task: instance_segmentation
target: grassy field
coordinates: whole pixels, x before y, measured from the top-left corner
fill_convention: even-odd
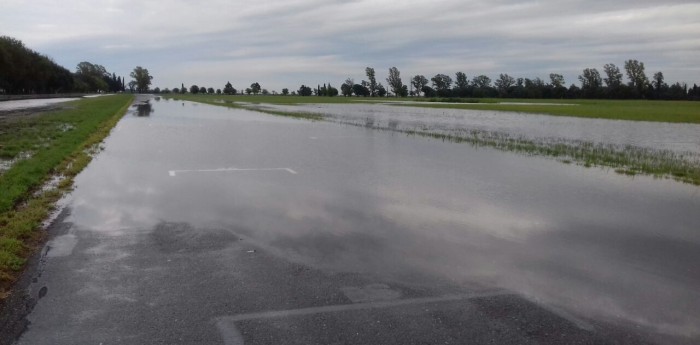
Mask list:
[[[233,102],[284,104],[330,103],[380,102],[391,102],[396,105],[438,108],[471,109],[480,109],[525,113],[547,114],[547,115],[639,121],[669,122],[676,123],[700,123],[700,102],[680,101],[615,100],[560,100],[520,99],[477,99],[478,103],[445,103],[431,102],[427,99],[421,98],[376,98],[354,97],[279,96],[215,95],[174,95],[170,94],[169,97],[206,103],[212,103],[216,100],[223,100]],[[527,104],[500,104],[504,102],[513,103],[529,103]],[[557,105],[562,102],[569,105]]]
[[[115,95],[102,97],[83,99],[64,104],[63,109],[28,115],[3,117],[0,121],[0,154],[4,160],[16,160],[9,169],[0,174],[0,298],[4,297],[29,255],[35,250],[35,246],[42,239],[43,233],[40,229],[42,221],[48,217],[56,201],[71,188],[73,179],[89,162],[96,147],[126,111],[134,96],[130,95]],[[54,188],[42,189],[45,183],[57,176],[61,178]]]
[[[427,103],[409,104],[413,106],[440,108],[471,109],[483,109],[514,112],[544,114],[558,116],[565,116],[637,121],[669,122],[674,123],[700,123],[700,102],[680,101],[615,100],[531,100],[502,99],[479,103],[457,103],[453,104],[433,103]],[[500,104],[493,101],[516,103],[530,103],[528,104]]]

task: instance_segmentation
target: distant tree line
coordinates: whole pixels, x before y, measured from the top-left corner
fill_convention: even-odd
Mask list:
[[[75,74],[59,65],[50,58],[26,47],[20,40],[5,36],[0,36],[0,94],[31,94],[81,92],[116,92],[125,90],[124,80],[113,73],[109,73],[103,66],[86,62],[78,63]]]
[[[342,96],[382,97],[389,95],[399,97],[416,96],[450,98],[480,97],[521,98],[594,98],[628,99],[693,100],[700,100],[700,88],[695,84],[691,87],[684,83],[666,84],[662,72],[656,72],[650,80],[646,75],[644,64],[636,60],[627,60],[624,64],[624,69],[627,76],[627,83],[623,79],[623,74],[615,64],[605,64],[603,77],[596,68],[585,68],[578,77],[581,87],[573,84],[566,88],[564,77],[560,74],[550,73],[548,82],[538,78],[515,78],[507,74],[502,74],[494,81],[486,75],[478,75],[469,79],[464,72],[456,72],[453,80],[449,75],[438,74],[429,79],[421,74],[410,78],[409,84],[404,84],[397,67],[391,67],[386,80],[389,87],[390,93],[382,85],[376,81],[374,68],[368,67],[364,70],[368,79],[356,84],[352,78],[347,79],[341,87]]]
[[[332,97],[339,95],[347,97],[384,97],[388,96],[403,97],[478,98],[486,97],[495,98],[535,98],[567,99],[590,98],[683,100],[700,100],[700,88],[696,84],[690,87],[683,83],[666,84],[662,72],[656,72],[650,80],[646,75],[644,64],[636,60],[626,60],[623,67],[627,77],[626,83],[620,68],[613,64],[606,64],[603,68],[603,75],[595,68],[585,68],[578,77],[581,86],[572,83],[567,88],[563,75],[555,73],[549,74],[549,80],[545,81],[539,78],[517,78],[501,73],[495,81],[485,75],[477,75],[470,78],[463,72],[456,72],[454,78],[444,74],[437,74],[429,79],[423,75],[417,75],[410,78],[408,83],[404,83],[397,67],[391,67],[386,79],[388,90],[382,83],[377,81],[374,68],[366,67],[365,72],[367,79],[357,83],[351,78],[347,78],[338,90],[328,82],[315,88],[302,84],[297,91],[292,91],[290,95]],[[192,85],[188,92],[195,94],[221,94],[221,89],[206,88]],[[266,89],[262,89],[257,81],[243,91],[247,95],[270,94]],[[235,95],[239,92],[228,81],[223,90],[223,94]],[[162,92],[187,93],[184,83],[181,88],[166,89]],[[283,88],[281,95],[289,95],[289,89]]]

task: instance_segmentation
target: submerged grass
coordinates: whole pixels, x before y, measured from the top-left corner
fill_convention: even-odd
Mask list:
[[[467,143],[480,147],[489,147],[504,151],[518,152],[524,154],[552,157],[566,164],[577,164],[587,167],[597,166],[613,168],[615,172],[631,176],[641,174],[671,178],[681,182],[700,185],[700,157],[692,153],[682,154],[667,150],[659,150],[630,146],[623,147],[607,144],[596,144],[589,142],[565,140],[534,140],[523,137],[513,137],[507,133],[464,129],[436,130],[426,126],[413,128],[402,128],[399,123],[390,121],[386,124],[375,123],[374,118],[353,121],[349,119],[327,117],[317,113],[313,114],[289,111],[280,111],[267,108],[263,104],[248,106],[242,101],[250,101],[247,96],[239,96],[235,99],[230,96],[190,95],[177,95],[178,99],[183,99],[215,105],[233,107],[259,111],[271,114],[325,120],[350,125],[436,138],[461,143]],[[561,105],[571,109],[586,105],[589,110],[606,108],[611,109],[627,107],[625,111],[618,114],[632,114],[640,107],[651,107],[645,116],[652,116],[661,112],[661,105],[671,106],[667,113],[673,113],[673,104],[678,105],[680,116],[694,118],[697,114],[690,115],[689,109],[694,109],[700,105],[689,102],[606,101],[580,101],[579,105]],[[462,104],[450,104],[445,107],[461,108]],[[279,96],[261,96],[267,99],[286,98]],[[324,97],[295,97],[299,98],[324,99]],[[558,105],[541,105],[547,109]],[[535,105],[527,105],[523,107],[539,107]],[[488,109],[492,109],[494,105],[488,105]],[[435,104],[440,108],[446,105]],[[477,106],[473,109],[485,109]]]
[[[37,231],[53,209],[55,204],[72,185],[73,179],[89,162],[98,145],[109,133],[126,111],[133,98],[130,94],[83,99],[68,103],[68,109],[53,111],[25,117],[6,118],[1,122],[0,145],[10,145],[23,146],[18,152],[31,151],[32,155],[28,158],[19,160],[0,176],[0,298],[4,297],[30,254],[34,251],[35,245],[41,241],[43,235],[42,231]],[[62,177],[56,188],[41,190],[42,186],[53,177],[58,175]],[[17,143],[17,133],[21,133],[21,143]]]

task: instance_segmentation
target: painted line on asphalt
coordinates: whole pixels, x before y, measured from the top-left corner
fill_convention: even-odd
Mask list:
[[[352,136],[320,136],[322,137],[315,136],[311,136],[308,138],[312,140],[327,139],[336,139],[355,138],[366,138],[366,136],[360,136],[354,135]]]
[[[168,171],[169,176],[174,177],[180,173],[190,173],[213,172],[225,172],[248,171],[285,171],[289,173],[294,175],[298,174],[296,171],[290,168],[219,168],[215,169],[202,169],[180,170],[172,170]]]
[[[348,311],[397,307],[409,305],[466,300],[474,298],[490,297],[504,295],[508,295],[513,293],[502,290],[491,290],[493,291],[465,294],[447,295],[443,296],[418,298],[350,304],[315,307],[287,310],[281,310],[251,313],[226,316],[216,318],[216,325],[220,332],[223,341],[225,345],[243,345],[244,341],[240,332],[235,325],[235,322],[250,320],[279,318]]]

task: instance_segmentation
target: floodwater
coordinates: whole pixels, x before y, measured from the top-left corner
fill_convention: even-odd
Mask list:
[[[69,298],[84,298],[98,291],[111,291],[109,303],[138,303],[146,308],[157,308],[159,299],[140,301],[139,296],[178,289],[179,284],[191,288],[176,298],[183,304],[230,274],[240,282],[239,270],[226,268],[240,261],[226,252],[234,236],[279,259],[333,274],[359,274],[422,289],[489,287],[507,289],[539,304],[579,316],[627,325],[663,336],[673,336],[692,341],[700,339],[700,188],[672,181],[619,175],[607,170],[562,164],[553,160],[341,124],[279,117],[256,112],[179,101],[155,100],[126,116],[107,140],[106,148],[76,180],[77,188],[65,202],[70,214],[64,221],[71,231],[54,244],[62,261],[79,252],[90,258],[65,265],[76,272],[63,275],[62,285],[85,279],[85,287]],[[322,111],[344,114],[340,109],[352,109],[359,118],[371,113],[383,122],[401,112],[425,122],[433,110],[376,106],[322,107]],[[124,284],[145,281],[138,273],[175,277],[212,269],[206,281],[169,284],[153,291],[141,288],[130,290]],[[491,128],[547,128],[566,132],[567,118],[544,118],[531,126],[521,119],[514,123],[485,114],[480,123]],[[148,238],[160,245],[144,252],[186,253],[189,259],[169,267],[170,257],[160,257],[135,266],[127,265]],[[46,298],[37,304],[37,315],[50,303],[61,303],[61,297]],[[43,316],[35,316],[27,339],[44,324]],[[447,111],[437,122],[462,121],[460,116]],[[53,277],[51,257],[42,279]],[[83,317],[96,318],[100,306]],[[177,241],[170,238],[169,229],[177,230]],[[113,274],[128,274],[128,281]],[[638,135],[630,128],[631,141]],[[47,284],[50,297],[55,288]]]
[[[449,134],[457,134],[472,130],[487,132],[506,133],[511,137],[539,141],[560,141],[601,143],[616,145],[620,147],[630,146],[683,153],[690,152],[696,156],[700,154],[700,124],[685,124],[595,119],[502,112],[487,110],[442,109],[374,104],[305,104],[292,106],[264,104],[259,106],[287,111],[306,112],[321,114],[334,121],[364,123],[368,119],[372,119],[377,127],[391,127],[406,130],[428,131]]]
[[[16,100],[6,101],[0,102],[0,112],[41,107],[74,100],[77,98],[49,98],[47,99],[36,99]]]

